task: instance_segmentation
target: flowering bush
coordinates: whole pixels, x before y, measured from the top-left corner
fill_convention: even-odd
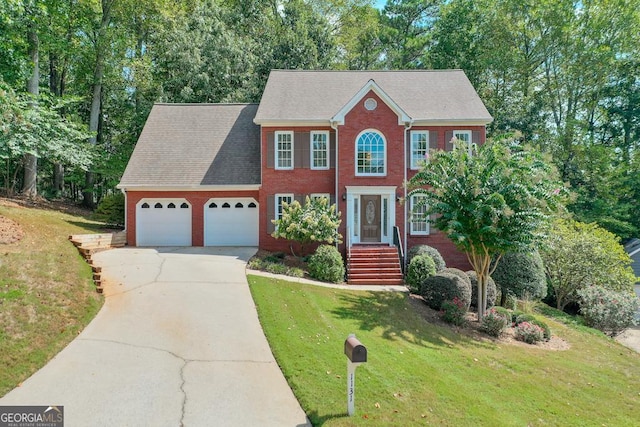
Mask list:
[[[580,303],[580,311],[584,318],[586,324],[602,331],[612,337],[620,333],[630,326],[635,324],[634,314],[638,308],[638,299],[634,294],[628,293],[617,292],[597,286],[591,286],[578,291]]]
[[[446,301],[442,304],[440,313],[444,321],[458,326],[462,326],[466,322],[465,315],[467,311],[465,303],[457,297],[454,297],[453,301]]]
[[[428,255],[419,255],[412,258],[408,267],[406,280],[406,284],[412,293],[418,293],[423,282],[426,278],[436,274],[436,268],[433,259]]]
[[[487,311],[482,319],[481,324],[481,329],[488,334],[495,337],[499,337],[506,329],[509,324],[510,326],[510,319],[506,316],[498,312],[495,308],[491,308],[491,309]]]
[[[532,323],[527,322],[523,322],[515,327],[515,339],[531,344],[544,340],[544,332],[542,328]]]
[[[304,206],[297,201],[293,201],[290,205],[283,201],[283,210],[281,218],[272,221],[275,226],[275,231],[271,234],[275,238],[282,238],[299,242],[302,247],[301,251],[304,251],[304,245],[313,242],[325,242],[329,244],[338,243],[342,243],[342,235],[337,231],[341,223],[340,216],[342,215],[336,211],[336,204],[329,206],[329,200],[323,197],[310,199],[307,195]]]

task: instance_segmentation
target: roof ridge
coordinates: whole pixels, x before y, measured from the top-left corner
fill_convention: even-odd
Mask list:
[[[241,106],[256,105],[260,104],[255,102],[249,103],[196,103],[198,102],[190,103],[178,103],[162,102],[158,102],[153,105],[172,106]]]
[[[281,72],[304,73],[310,73],[314,72],[319,73],[384,73],[417,73],[438,72],[442,72],[463,71],[462,69],[457,68],[453,69],[415,69],[393,70],[311,70],[289,69],[272,69],[271,72]]]

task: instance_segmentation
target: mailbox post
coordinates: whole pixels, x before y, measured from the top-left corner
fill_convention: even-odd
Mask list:
[[[367,361],[367,350],[353,334],[350,334],[346,340],[344,346],[344,352],[348,359],[347,364],[347,391],[348,415],[351,416],[355,413],[355,370],[360,364]]]

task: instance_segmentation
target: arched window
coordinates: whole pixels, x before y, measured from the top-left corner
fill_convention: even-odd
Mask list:
[[[162,204],[158,202],[158,204],[157,202],[154,206],[154,208],[162,208],[163,206]]]
[[[236,202],[235,208],[243,208],[243,204],[239,202],[237,204]]]
[[[150,208],[149,204],[145,202],[145,204],[144,202],[141,206],[141,208],[143,208],[145,209]]]
[[[174,208],[176,207],[174,203],[169,203],[167,206],[167,208]]]
[[[216,203],[213,202],[209,204],[209,208],[216,208],[218,207]]]
[[[230,204],[226,202],[222,205],[222,208],[230,208]]]
[[[356,140],[356,175],[365,176],[382,176],[386,175],[386,143],[384,137],[378,131],[372,130],[366,130],[360,134]]]
[[[183,202],[180,207],[181,208],[186,209],[184,208],[189,208],[189,205],[187,203]]]
[[[257,207],[255,203],[253,202],[252,202],[247,206],[250,208],[255,208]]]

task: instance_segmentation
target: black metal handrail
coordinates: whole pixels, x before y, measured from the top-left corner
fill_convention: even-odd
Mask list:
[[[393,243],[396,247],[398,251],[402,273],[405,274],[405,269],[404,254],[400,233],[398,226],[394,226],[393,229]]]

